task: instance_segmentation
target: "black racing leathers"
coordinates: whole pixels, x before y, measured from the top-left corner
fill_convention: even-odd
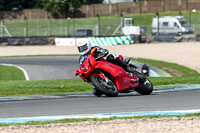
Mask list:
[[[97,46],[93,47],[92,47],[90,51],[86,54],[85,55],[81,55],[79,59],[79,64],[82,65],[82,64],[87,58],[90,54],[92,49],[94,48],[98,48],[97,49],[94,54],[94,58],[96,59],[107,56],[109,53],[110,52],[106,49],[101,48]]]
[[[126,71],[128,71],[128,64],[124,61],[120,60],[118,57],[114,57],[111,53],[107,58],[106,60],[109,62],[110,62],[116,65],[120,66]]]
[[[106,59],[107,61],[119,66],[120,66],[126,71],[128,71],[128,64],[125,62],[121,60],[117,57],[114,57],[111,53]],[[94,58],[96,59],[107,56],[109,53],[110,52],[106,49],[101,48],[97,46],[93,47],[90,49],[96,48],[97,48],[97,49],[94,54]],[[82,64],[87,58],[90,54],[91,51],[90,50],[87,54],[80,56],[79,61],[80,65],[82,65]]]

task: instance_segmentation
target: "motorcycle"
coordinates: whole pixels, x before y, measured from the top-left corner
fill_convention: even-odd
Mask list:
[[[90,54],[80,67],[80,68],[76,70],[74,74],[75,76],[79,75],[85,82],[90,83],[95,87],[93,91],[93,94],[98,97],[104,94],[109,97],[114,97],[118,96],[119,93],[127,93],[135,91],[142,95],[147,95],[151,94],[153,90],[153,86],[151,82],[141,73],[135,70],[132,72],[127,72],[121,67],[112,63],[107,61],[102,57],[101,56],[97,58],[94,57],[94,53],[96,50],[96,48],[93,48]],[[134,67],[134,65],[130,64],[129,63],[130,67]]]

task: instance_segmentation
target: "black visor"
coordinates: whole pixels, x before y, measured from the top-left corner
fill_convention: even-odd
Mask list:
[[[86,43],[85,45],[81,46],[78,47],[79,52],[82,52],[88,49],[88,47]]]

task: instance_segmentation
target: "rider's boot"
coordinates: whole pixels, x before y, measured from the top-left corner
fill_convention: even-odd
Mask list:
[[[145,81],[145,79],[146,79],[144,75],[140,75],[140,73],[138,76],[141,81]]]

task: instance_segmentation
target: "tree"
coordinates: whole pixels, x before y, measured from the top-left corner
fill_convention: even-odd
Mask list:
[[[37,8],[44,9],[52,13],[57,14],[64,14],[68,16],[72,16],[70,15],[75,12],[79,6],[80,7],[83,4],[87,4],[102,3],[103,0],[0,0],[0,10],[11,10],[16,9],[20,10],[24,9]]]
[[[101,3],[105,0],[86,0],[88,1],[84,4],[92,4]]]
[[[27,9],[34,8],[38,7],[36,8],[41,8],[41,0],[27,0],[29,1],[25,0],[0,0],[0,10],[18,10]]]
[[[71,16],[71,14],[73,14],[76,10],[79,7],[83,4],[99,3],[102,3],[103,0],[42,0],[42,2],[44,9],[52,13],[61,14],[66,14],[67,16]]]

